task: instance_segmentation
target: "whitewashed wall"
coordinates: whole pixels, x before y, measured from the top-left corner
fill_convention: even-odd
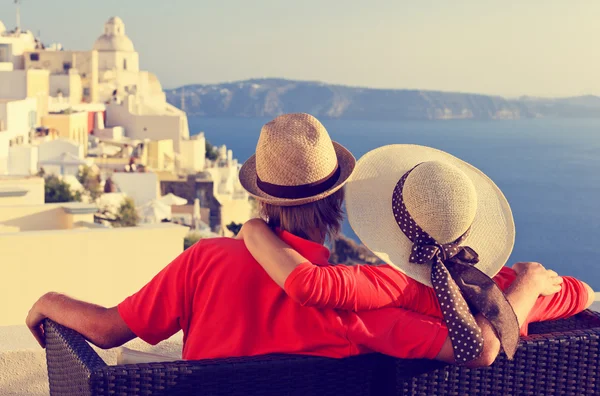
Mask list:
[[[141,206],[150,201],[159,198],[160,188],[158,177],[155,173],[134,173],[119,172],[112,174],[111,178],[117,185],[120,191],[125,193],[134,200],[136,206]]]
[[[57,139],[45,142],[44,142],[39,145],[39,161],[43,161],[55,159],[59,156],[64,153],[69,153],[75,155],[79,158],[83,158],[83,147],[77,143],[73,141],[66,139]]]

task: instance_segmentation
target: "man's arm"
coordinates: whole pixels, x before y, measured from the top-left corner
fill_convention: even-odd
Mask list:
[[[584,282],[574,278],[569,276],[563,277],[562,290],[558,293],[549,295],[542,293],[536,302],[532,310],[527,318],[527,323],[551,320],[563,319],[574,315],[588,308],[593,302],[595,294],[591,287]],[[517,274],[525,269],[528,264],[518,263],[513,266],[513,269]],[[524,328],[524,334],[526,334],[526,328]]]
[[[129,329],[119,314],[116,307],[108,308],[84,302],[56,293],[47,293],[36,302],[30,310],[25,322],[40,345],[45,348],[45,339],[42,326],[42,321],[47,318],[72,329],[83,335],[89,341],[100,348],[107,349],[119,346],[136,337],[134,333]]]
[[[41,324],[45,318],[49,318],[80,333],[91,342],[102,348],[110,348],[121,345],[137,336],[143,340],[153,345],[171,336],[181,329],[181,324],[187,322],[191,308],[191,299],[187,297],[193,295],[195,279],[192,273],[193,263],[201,262],[201,243],[197,243],[182,253],[159,273],[138,292],[127,298],[116,307],[108,308],[84,302],[56,293],[49,293],[41,297],[30,310],[26,323],[41,346],[45,346],[43,330]]]

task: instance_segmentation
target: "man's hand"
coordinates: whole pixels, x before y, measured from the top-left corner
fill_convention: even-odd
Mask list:
[[[523,277],[531,287],[539,291],[539,295],[548,296],[556,293],[560,291],[562,286],[563,280],[555,271],[547,269],[541,264],[536,262],[520,262],[513,265],[512,269],[516,272],[519,277]]]
[[[26,323],[28,327],[42,348],[45,348],[45,337],[42,324],[43,320],[47,317],[41,312],[41,300],[45,298],[43,295],[32,307],[29,311],[26,319]]]

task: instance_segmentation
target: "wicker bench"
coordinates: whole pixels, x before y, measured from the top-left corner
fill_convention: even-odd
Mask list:
[[[502,354],[490,368],[470,369],[423,360],[402,360],[376,354],[339,359],[286,355],[114,366],[108,366],[78,333],[50,321],[46,321],[48,375],[51,395],[245,395],[470,395],[600,395],[600,314],[588,310],[570,319],[530,325],[530,336],[523,338],[515,359],[509,362]]]

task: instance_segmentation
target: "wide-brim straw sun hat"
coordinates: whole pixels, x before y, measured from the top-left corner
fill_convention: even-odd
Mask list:
[[[389,145],[372,150],[359,159],[353,174],[346,186],[346,209],[351,227],[363,243],[381,259],[412,278],[431,287],[431,266],[410,262],[413,244],[399,225],[394,194],[401,178],[409,172],[403,188],[406,207],[419,226],[431,235],[440,235],[439,239],[450,239],[439,243],[448,243],[460,236],[470,227],[466,240],[461,244],[471,248],[479,255],[479,262],[474,266],[490,277],[495,276],[508,260],[514,245],[515,228],[511,209],[501,190],[482,172],[473,166],[445,152],[428,147],[413,145]],[[410,200],[424,202],[418,209]],[[448,207],[446,198],[457,202]]]
[[[263,126],[256,149],[256,153],[245,162],[240,170],[239,178],[242,185],[250,195],[263,202],[280,206],[294,206],[310,203],[325,198],[342,188],[352,173],[356,162],[354,157],[345,147],[331,140],[325,127],[312,115],[301,113],[281,115]]]

